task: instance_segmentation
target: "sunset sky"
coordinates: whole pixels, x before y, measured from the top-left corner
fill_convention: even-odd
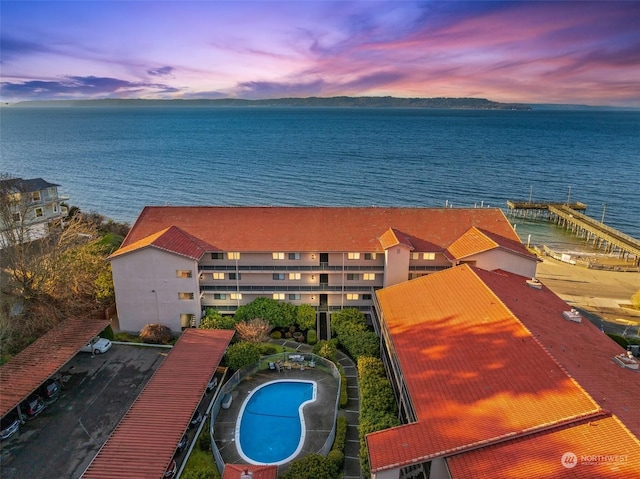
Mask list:
[[[324,96],[473,97],[505,102],[562,103],[640,107],[640,1],[627,2],[419,1],[334,2],[330,1],[151,1],[12,1],[2,0],[0,7],[1,102],[44,99],[107,98],[267,98]]]

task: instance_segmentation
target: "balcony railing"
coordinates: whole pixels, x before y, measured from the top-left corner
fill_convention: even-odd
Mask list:
[[[200,293],[219,292],[239,292],[243,293],[258,292],[306,292],[313,293],[326,291],[327,292],[361,292],[372,293],[377,289],[381,288],[381,286],[335,286],[323,284],[307,286],[253,285],[200,285]]]
[[[361,271],[368,272],[383,271],[385,266],[377,266],[373,265],[369,266],[364,265],[354,266],[330,265],[327,263],[322,263],[319,265],[232,265],[199,265],[199,272],[210,271],[234,271],[245,272],[249,271],[256,272],[287,271],[306,271],[316,273],[326,271]]]

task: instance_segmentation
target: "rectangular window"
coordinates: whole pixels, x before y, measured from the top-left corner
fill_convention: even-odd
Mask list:
[[[224,280],[225,278],[225,273],[223,272],[214,272],[213,275],[213,279],[216,280]]]
[[[370,294],[363,294],[362,297],[363,300],[372,300],[372,295]]]
[[[176,270],[176,274],[177,278],[185,279],[192,278],[192,271],[190,270]]]
[[[377,254],[375,253],[365,253],[364,255],[364,259],[367,260],[375,260],[377,256]]]
[[[299,294],[289,294],[288,297],[288,299],[293,301],[294,300],[299,300],[301,299],[301,295]]]
[[[228,252],[227,255],[228,259],[231,260],[239,260],[240,258],[240,252]]]
[[[354,301],[359,299],[359,294],[355,293],[347,293],[347,297],[346,299],[350,301]]]
[[[374,281],[375,279],[375,273],[364,273],[363,275],[363,279],[367,281]]]
[[[432,253],[423,253],[423,259],[426,260],[435,260],[435,253],[431,252]]]
[[[44,215],[44,213],[43,208],[39,207],[37,208],[35,208],[35,217],[38,218],[43,217]]]
[[[360,258],[360,253],[356,252],[349,252],[347,256],[348,260],[359,260]]]
[[[32,192],[32,201],[34,202],[38,202],[41,200],[41,196],[39,191],[35,191],[37,192]]]
[[[291,260],[300,260],[301,258],[301,254],[299,253],[289,253],[288,255],[288,259]]]
[[[420,259],[420,254],[416,252],[412,252],[411,254],[411,258],[412,260],[416,260]]]
[[[54,213],[58,213],[59,211],[59,207],[57,203],[54,203],[52,208]]]
[[[284,300],[285,298],[285,294],[283,293],[273,293],[272,298],[275,300]]]
[[[358,280],[359,278],[359,274],[349,273],[346,275],[346,279],[349,280]]]
[[[48,190],[48,195],[53,198],[55,198],[57,196],[56,193],[56,188],[54,187],[49,187]]]
[[[14,212],[12,215],[13,221],[17,223],[19,223],[21,220],[21,216],[19,212]]]
[[[301,278],[301,273],[289,273],[289,280],[300,280]]]
[[[242,298],[242,293],[231,293],[230,296],[231,299],[234,300],[241,300]]]
[[[285,278],[285,274],[283,273],[273,273],[273,277],[272,275],[273,280],[284,280]]]
[[[218,293],[214,293],[214,299],[217,300],[225,300],[227,299],[227,295],[226,294]]]
[[[229,279],[232,280],[241,280],[241,273],[229,273]]]
[[[224,254],[221,252],[213,252],[215,253],[211,253],[211,258],[214,260],[220,260],[224,259]]]
[[[193,300],[194,298],[194,293],[190,292],[179,292],[178,295],[179,300]]]
[[[285,255],[284,252],[273,252],[272,255],[273,260],[283,260],[285,259]]]

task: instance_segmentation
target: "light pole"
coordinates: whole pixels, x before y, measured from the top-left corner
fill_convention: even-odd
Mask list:
[[[160,322],[159,317],[159,313],[158,296],[157,292],[155,289],[150,291],[153,293],[154,293],[155,297],[156,315],[157,320],[156,323],[159,324]]]
[[[530,205],[532,201],[532,198],[533,186],[530,187],[529,203]]]
[[[602,216],[601,223],[604,224],[604,220],[606,208],[606,203],[603,203]]]
[[[571,186],[568,187],[568,191],[567,206],[571,205],[570,204],[571,188]]]

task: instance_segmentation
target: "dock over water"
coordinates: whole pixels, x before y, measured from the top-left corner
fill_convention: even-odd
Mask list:
[[[514,201],[510,200],[506,202],[508,208],[507,215],[514,217],[537,219],[546,219],[570,231],[578,237],[583,238],[596,249],[603,249],[605,253],[617,253],[620,258],[633,262],[634,266],[640,266],[640,241],[584,214],[587,208],[586,204],[578,202],[568,204],[566,203]]]

